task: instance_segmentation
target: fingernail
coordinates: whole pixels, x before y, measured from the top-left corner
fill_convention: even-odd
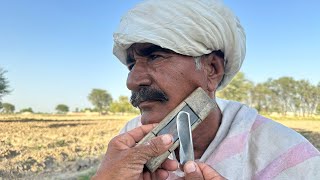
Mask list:
[[[168,134],[164,135],[161,137],[162,142],[166,145],[170,144],[172,141],[172,136]]]
[[[195,162],[190,161],[185,164],[185,168],[184,168],[186,173],[191,173],[196,171],[196,167],[194,163]]]

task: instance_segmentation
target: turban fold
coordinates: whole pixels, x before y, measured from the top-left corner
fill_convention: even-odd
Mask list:
[[[221,2],[217,0],[148,0],[139,4],[125,14],[122,18],[119,27],[114,33],[114,41],[113,54],[124,64],[126,64],[127,50],[133,43],[151,43],[183,55],[198,57],[216,50],[221,50],[225,56],[225,73],[223,79],[218,88],[222,89],[229,83],[239,70],[245,57],[246,47],[246,39],[244,31],[237,17]]]

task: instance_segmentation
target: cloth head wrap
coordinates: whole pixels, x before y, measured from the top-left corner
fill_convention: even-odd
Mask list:
[[[225,74],[222,81],[217,89],[222,89],[229,83],[239,70],[245,57],[246,47],[245,43],[246,39],[244,31],[238,19],[227,7],[217,0],[148,0],[139,4],[124,15],[117,30],[114,33],[114,41],[113,54],[125,65],[127,55],[126,51],[133,43],[151,43],[183,55],[196,57],[208,54],[215,50],[221,50],[225,56]]]

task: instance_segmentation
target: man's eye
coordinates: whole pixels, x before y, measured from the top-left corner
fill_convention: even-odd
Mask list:
[[[157,60],[158,59],[163,58],[163,56],[156,54],[152,54],[154,55],[150,55],[149,58],[149,59],[153,61],[153,60]]]
[[[131,71],[135,64],[133,63],[129,64],[127,66],[129,70],[130,71]]]

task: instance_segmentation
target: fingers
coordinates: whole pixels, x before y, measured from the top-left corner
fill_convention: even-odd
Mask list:
[[[146,143],[140,144],[131,148],[129,146],[125,149],[123,144],[118,144],[112,143],[114,144],[109,145],[107,153],[109,158],[114,154],[116,154],[112,156],[120,156],[121,158],[122,163],[124,163],[125,161],[126,166],[130,166],[133,169],[143,169],[144,164],[146,164],[148,160],[152,158],[160,155],[167,151],[172,145],[173,143],[173,138],[171,135],[167,134],[168,135],[162,135],[154,138],[150,140],[150,141]],[[174,169],[170,166],[175,166],[173,165],[169,165],[174,162],[169,163],[165,166],[169,166],[168,168]],[[130,136],[123,136],[128,138]],[[118,148],[121,146],[122,149]]]
[[[184,165],[185,179],[188,180],[194,179],[199,180],[224,180],[225,178],[221,176],[221,175],[208,165],[200,162],[196,163],[191,161],[189,161]]]
[[[166,180],[169,176],[169,172],[167,171],[174,171],[174,170],[178,169],[178,162],[176,160],[172,160],[168,159],[161,165],[161,168],[157,169],[154,173],[150,173],[149,171],[144,172],[143,176],[144,178],[144,180]]]
[[[140,144],[140,145],[133,148],[131,148],[135,150],[133,151],[141,152],[139,153],[145,160],[145,162],[153,157],[159,156],[169,149],[173,143],[173,138],[171,135],[167,134],[166,135],[162,135],[152,139],[147,143],[143,144]],[[141,153],[142,151],[144,153]]]
[[[112,141],[116,141],[118,143],[122,143],[122,148],[125,149],[129,147],[131,147],[135,146],[137,142],[138,142],[148,133],[158,124],[149,124],[147,125],[143,125],[136,128],[123,134],[119,135],[112,140]]]
[[[223,177],[210,166],[204,163],[199,162],[198,165],[202,173],[206,180],[207,179],[220,180],[224,180],[225,178]]]
[[[169,172],[165,170],[161,169],[157,169],[155,173],[152,174],[154,174],[153,179],[162,180],[166,180],[169,176]]]
[[[166,171],[162,169],[159,169],[157,170],[153,173],[148,172],[144,172],[143,176],[143,180],[166,180],[169,176],[169,175],[168,171]]]
[[[162,162],[161,168],[157,169],[155,172],[151,174],[150,172],[145,172],[144,176],[145,178],[144,180],[152,179],[153,180],[166,180],[169,176],[169,172],[167,171],[173,171],[178,169],[178,162],[176,160],[172,160],[168,159],[163,163]]]
[[[125,177],[136,177],[133,179],[155,179],[153,178],[162,179],[166,179],[169,175],[166,169],[174,169],[175,163],[171,161],[166,162],[163,168],[157,172],[152,174],[148,172],[143,173],[144,166],[148,160],[154,157],[161,155],[171,147],[173,143],[173,137],[169,134],[156,137],[145,143],[140,144],[136,146],[136,142],[140,141],[146,134],[152,130],[156,126],[151,124],[152,125],[144,125],[127,132],[116,137],[112,139],[108,145],[108,149],[106,153],[105,157],[97,173],[101,177],[118,177],[120,174],[123,179],[129,179]]]
[[[167,159],[162,163],[161,168],[166,170],[169,171],[174,171],[178,169],[179,168],[178,164],[179,165],[177,161],[175,160]]]

